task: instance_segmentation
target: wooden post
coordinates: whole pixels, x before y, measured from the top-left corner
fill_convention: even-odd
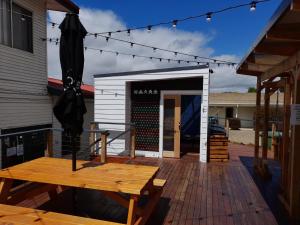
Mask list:
[[[254,157],[255,155],[254,163],[254,167],[258,167],[259,165],[259,133],[260,129],[261,113],[261,78],[259,75],[257,78],[256,102],[256,106],[255,127],[255,150]]]
[[[50,129],[47,133],[47,148],[45,152],[45,156],[49,157],[53,157],[53,131],[51,130]]]
[[[288,189],[289,184],[288,180],[289,174],[289,163],[290,165],[289,158],[290,138],[290,114],[291,94],[291,90],[290,83],[289,79],[286,79],[284,91],[284,108],[283,129],[283,135],[282,162],[281,185],[283,189],[284,191],[285,189],[285,197],[288,198]]]
[[[92,145],[91,150],[90,148],[91,154],[92,155],[94,155],[96,151],[96,145],[92,143],[94,143],[96,139],[96,132],[91,132],[90,131],[89,140],[89,144]],[[92,122],[90,124],[90,130],[93,131],[91,130],[96,130],[96,123]]]
[[[107,151],[107,138],[109,134],[106,130],[105,132],[101,132],[101,163],[106,163]]]
[[[263,163],[266,163],[267,159],[268,151],[268,137],[269,119],[270,101],[270,90],[271,89],[267,88],[265,90],[265,96],[264,113],[264,122],[263,139],[263,144],[262,155]]]
[[[277,137],[275,136],[276,132],[276,127],[275,123],[272,123],[272,149],[271,149],[274,154],[274,159],[277,160],[278,160],[278,148]]]
[[[290,163],[291,161],[291,175],[290,196],[290,213],[293,219],[298,220],[300,220],[300,166],[300,152],[299,148],[300,144],[300,125],[293,125],[292,127],[291,152]],[[299,70],[297,75],[298,75],[295,80],[293,105],[294,104],[300,104],[300,89]]]
[[[132,127],[131,132],[130,141],[131,139],[130,144],[131,142],[130,147],[130,156],[131,158],[135,158],[136,141],[136,128],[134,127]]]

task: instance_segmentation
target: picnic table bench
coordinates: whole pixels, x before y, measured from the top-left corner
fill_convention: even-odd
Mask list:
[[[145,224],[154,209],[160,198],[165,181],[160,179],[155,179],[160,167],[111,163],[103,164],[93,162],[81,161],[77,161],[77,171],[71,171],[72,161],[67,159],[62,159],[42,157],[38,159],[14,166],[0,171],[0,179],[2,178],[0,185],[0,203],[4,204],[12,202],[16,203],[24,195],[12,195],[11,191],[12,185],[14,180],[20,180],[38,184],[38,189],[49,192],[50,196],[56,194],[57,187],[64,188],[68,187],[92,189],[102,192],[128,209],[127,224],[134,225]],[[145,206],[139,207],[137,204],[141,197],[147,193],[149,200]],[[27,196],[32,197],[39,192],[35,188],[31,194],[27,192]],[[61,224],[68,224],[67,222],[72,220],[73,217],[66,217]],[[63,218],[62,214],[45,213],[48,215],[56,215],[53,217],[60,215],[58,218]],[[130,195],[129,200],[119,193]],[[99,223],[90,223],[93,224],[101,224],[101,220]]]

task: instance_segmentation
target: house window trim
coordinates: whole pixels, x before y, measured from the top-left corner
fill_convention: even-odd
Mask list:
[[[13,0],[10,0],[10,18],[11,24],[10,28],[11,38],[11,45],[7,45],[0,43],[1,46],[3,46],[7,47],[11,49],[14,49],[18,51],[23,51],[21,52],[26,53],[32,55],[34,54],[34,20],[33,22],[34,17],[34,13],[33,11],[22,4]],[[22,49],[14,47],[14,41],[13,39],[14,35],[13,18],[13,4],[14,4],[30,12],[32,16],[31,15],[32,23],[32,30],[31,28],[32,35],[31,33],[32,41],[32,49],[33,50],[29,51]]]

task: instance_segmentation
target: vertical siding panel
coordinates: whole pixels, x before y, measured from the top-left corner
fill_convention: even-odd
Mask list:
[[[51,110],[51,101],[47,94],[47,58],[46,43],[40,40],[41,37],[46,37],[46,5],[45,1],[27,0],[14,0],[15,3],[33,12],[33,53],[26,52],[18,49],[14,49],[0,44],[0,125],[0,129],[20,127],[52,123]]]

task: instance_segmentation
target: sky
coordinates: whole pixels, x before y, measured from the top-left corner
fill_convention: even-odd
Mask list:
[[[281,2],[280,0],[270,0],[269,2],[258,4],[256,10],[252,12],[246,7],[237,9],[212,16],[211,22],[207,22],[205,18],[201,18],[179,23],[176,29],[168,25],[155,28],[149,33],[145,30],[133,31],[130,36],[126,34],[114,34],[113,37],[182,52],[208,57],[238,62],[245,56],[260,34]],[[111,0],[107,1],[93,0],[73,0],[80,8],[80,20],[89,32],[101,32],[143,26],[205,13],[244,3],[249,3],[249,0],[186,0],[182,1],[176,0]],[[178,66],[189,66],[184,64],[161,62],[153,60],[135,58],[107,53],[101,54],[97,51],[86,50],[85,55],[85,66],[83,79],[85,83],[93,84],[93,75],[98,74],[173,67]],[[223,66],[219,67],[213,65],[214,72],[211,76],[211,92],[245,92],[250,87],[255,86],[257,80],[253,77],[236,75],[234,67]],[[85,46],[134,54],[168,58],[175,58],[170,53],[160,52],[135,46],[132,48],[126,44],[114,41],[107,42],[102,38],[87,37],[85,41]],[[50,77],[62,78],[58,54],[59,47],[52,43],[48,43],[48,72]],[[49,11],[48,20],[59,23],[64,19],[64,13]],[[60,37],[59,29],[53,28],[48,24],[48,37]],[[177,56],[178,59],[193,60],[188,57]]]

